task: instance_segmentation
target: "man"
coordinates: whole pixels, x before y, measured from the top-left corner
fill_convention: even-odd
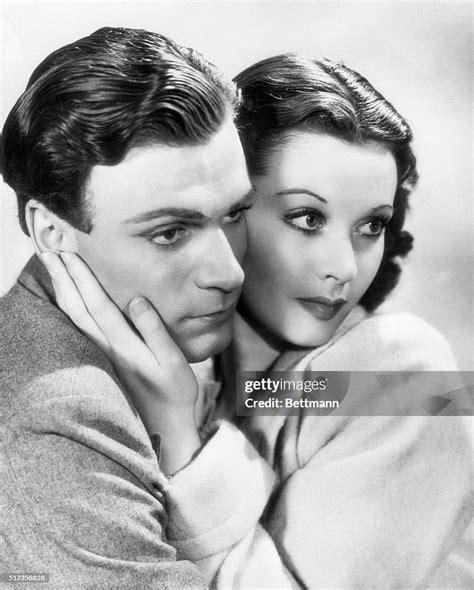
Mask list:
[[[159,311],[168,331],[191,363],[220,352],[230,341],[232,316],[244,277],[238,263],[246,248],[245,225],[238,223],[252,193],[239,140],[233,122],[235,89],[200,55],[159,35],[142,31],[105,28],[51,54],[34,72],[27,87],[7,119],[2,136],[3,176],[18,195],[20,225],[33,241],[37,253],[75,251],[87,262],[118,307],[129,315],[128,302],[138,294],[146,296]],[[238,431],[229,425],[220,427],[189,464],[170,480],[160,471],[151,441],[136,411],[102,352],[76,329],[57,306],[51,282],[37,257],[33,257],[1,304],[2,474],[3,533],[0,554],[3,575],[48,573],[53,587],[170,588],[199,587],[205,583],[197,567],[180,559],[164,537],[167,525],[182,556],[219,566],[226,550],[252,530],[272,490],[273,474]],[[173,427],[168,444],[177,435]]]

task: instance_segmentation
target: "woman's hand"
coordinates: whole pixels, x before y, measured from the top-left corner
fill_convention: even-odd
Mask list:
[[[47,251],[39,256],[50,274],[59,307],[64,311],[79,329],[101,349],[110,360],[123,386],[132,399],[149,433],[159,433],[161,440],[161,467],[165,473],[175,472],[190,460],[201,444],[197,430],[194,411],[198,392],[198,386],[194,374],[180,349],[169,335],[157,312],[145,298],[137,297],[129,303],[130,318],[143,340],[133,330],[122,313],[109,298],[91,271],[77,254],[66,252],[59,255]]]

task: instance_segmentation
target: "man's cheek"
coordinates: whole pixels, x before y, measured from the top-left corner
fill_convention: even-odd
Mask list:
[[[179,324],[179,320],[184,315],[183,306],[178,292],[169,292],[162,289],[148,290],[142,292],[141,295],[147,297],[168,329],[176,329]]]

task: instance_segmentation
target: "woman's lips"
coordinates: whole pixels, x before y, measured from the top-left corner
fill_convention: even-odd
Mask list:
[[[339,299],[333,300],[322,297],[316,297],[312,298],[299,298],[298,300],[303,307],[312,314],[315,318],[323,320],[330,320],[339,312],[346,302],[344,299]]]

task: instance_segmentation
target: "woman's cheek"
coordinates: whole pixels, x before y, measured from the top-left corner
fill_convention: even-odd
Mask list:
[[[370,261],[368,265],[370,268],[370,273],[372,274],[372,278],[374,278],[377,272],[380,267],[382,261],[384,250],[384,242],[383,238],[378,240],[371,257]]]
[[[372,250],[368,252],[357,261],[358,273],[358,282],[359,286],[358,290],[359,299],[366,292],[376,275],[380,267],[382,260],[384,249],[384,244],[382,239]]]

